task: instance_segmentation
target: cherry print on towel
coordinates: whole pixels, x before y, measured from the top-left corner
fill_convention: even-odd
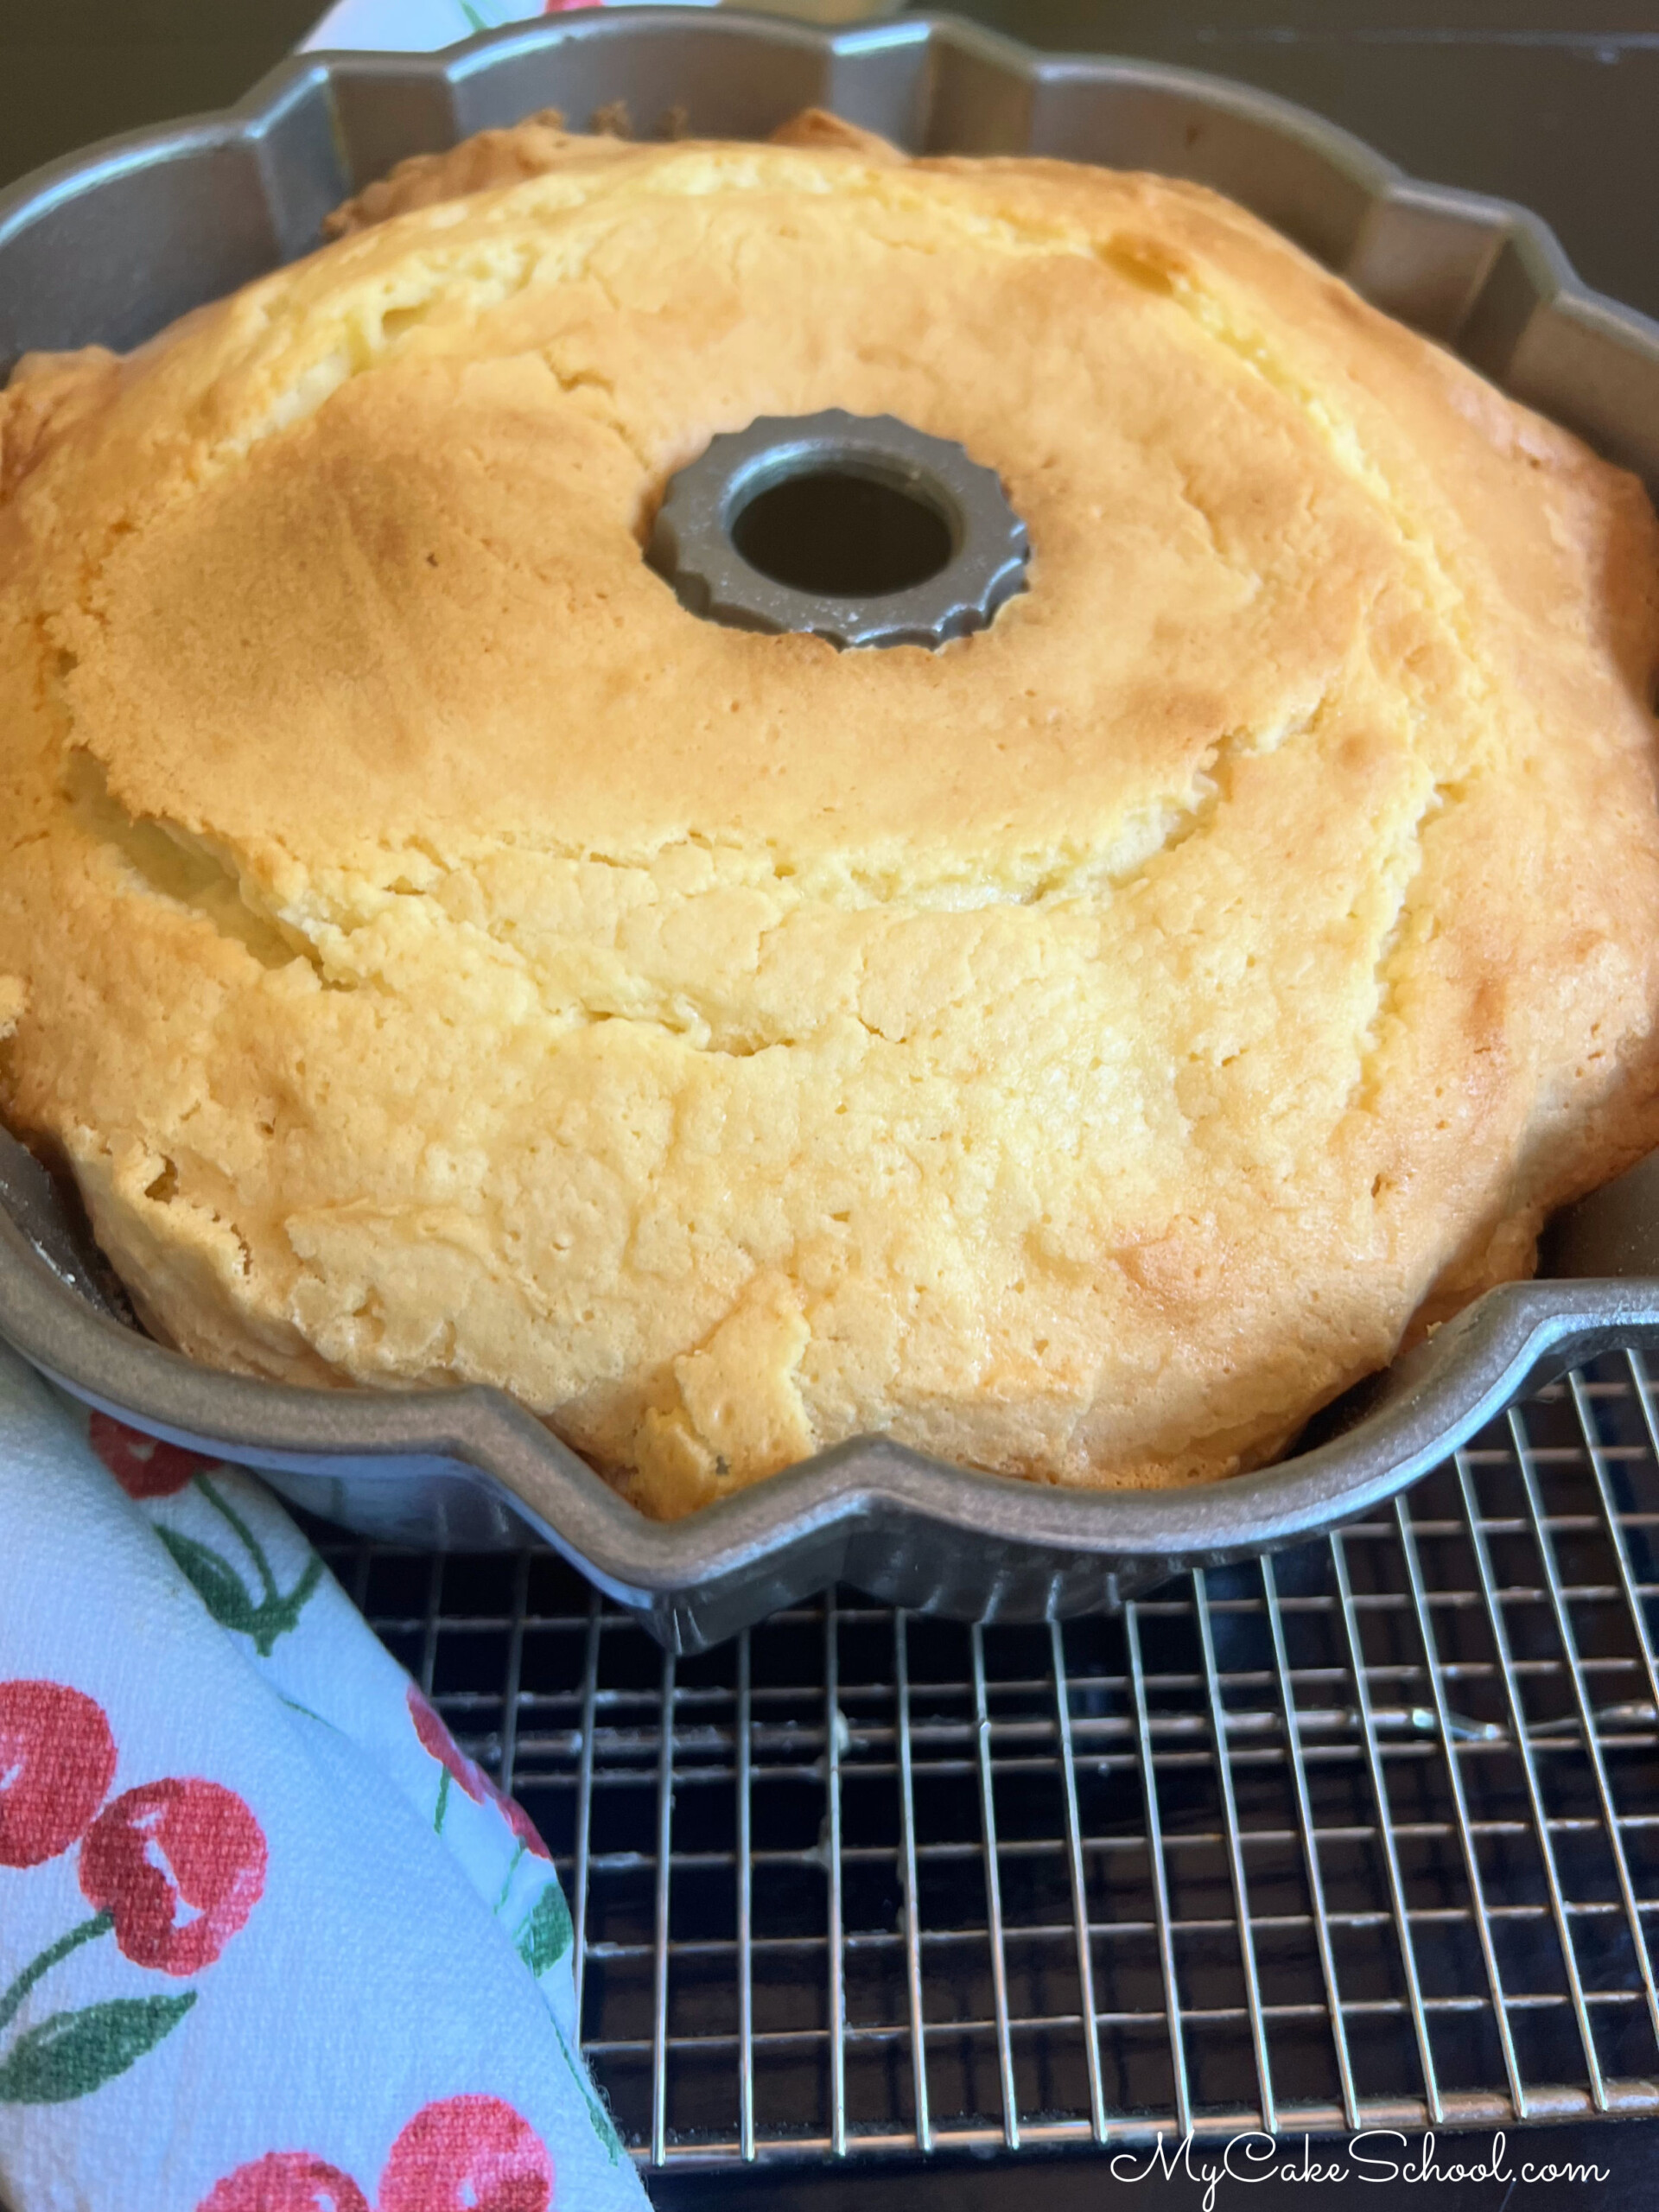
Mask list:
[[[201,2202],[197,2212],[371,2212],[367,2202],[357,2183],[338,2168],[306,2152],[273,2152],[243,2166],[220,2180]]]
[[[36,1866],[67,1850],[86,1829],[113,1778],[117,1751],[106,1717],[95,1700],[71,1687],[48,1681],[19,1680],[0,1683],[0,1866],[18,1868]]]
[[[407,1686],[406,1699],[413,1726],[423,1746],[442,1769],[434,1826],[442,1830],[451,1780],[475,1803],[491,1802],[496,1807],[523,1848],[533,1856],[550,1862],[551,1855],[527,1813],[492,1779],[478,1764],[460,1750],[437,1711],[415,1683]]]
[[[184,1489],[196,1475],[207,1470],[213,1463],[198,1454],[133,1429],[96,1409],[89,1420],[89,1440],[95,1452],[129,1497],[139,1500],[172,1496]]]
[[[461,1750],[438,1713],[417,1686],[411,1682],[407,1686],[406,1699],[414,1728],[423,1746],[474,1802],[483,1802],[486,1796],[486,1777],[478,1764]]]
[[[167,1519],[153,1520],[155,1533],[216,1621],[229,1630],[248,1636],[261,1656],[268,1656],[280,1637],[293,1630],[322,1576],[321,1560],[311,1553],[295,1586],[284,1592],[254,1529],[225,1489],[211,1478],[217,1463],[181,1447],[149,1437],[99,1411],[89,1419],[89,1441],[128,1496],[141,1503],[173,1497],[192,1485],[230,1531],[245,1565]],[[245,1575],[251,1565],[257,1587],[251,1591]]]
[[[533,1856],[551,1863],[551,1853],[528,1815],[517,1801],[501,1791],[492,1783],[490,1786],[492,1795],[518,1841]]]
[[[474,2094],[429,2103],[407,2123],[394,2142],[380,2179],[374,2212],[549,2212],[554,2191],[554,2162],[537,2131],[510,2104],[492,2095]],[[357,2183],[329,2163],[303,2152],[269,2153],[223,2177],[198,2205],[196,2212],[370,2212],[367,2202]]]
[[[257,1822],[238,1796],[210,1780],[170,1778],[138,1786],[116,1799],[92,1824],[81,1849],[79,1885],[91,1904],[111,1916],[118,1946],[131,1961],[175,1976],[187,1976],[217,1959],[227,1942],[243,1926],[263,1891],[267,1857],[265,1840]]]
[[[79,1885],[93,1911],[35,1953],[0,1993],[0,2107],[63,2103],[82,2098],[135,2064],[175,2029],[196,2002],[196,1990],[111,1997],[41,2016],[18,2029],[38,1986],[72,1955],[113,1933],[119,1948],[135,1962],[179,1978],[212,1962],[247,1918],[263,1890],[267,1851],[260,1826],[239,1798],[213,1782],[170,1778],[132,1789],[98,1812],[117,1764],[117,1750],[106,1717],[93,1699],[64,1684],[20,1680],[0,1684],[0,1864],[32,1869],[80,1842]]]
[[[493,2095],[460,2095],[428,2105],[410,2121],[395,2141],[381,2178],[376,2212],[545,2212],[553,2196],[554,2164],[539,2136],[512,2107]]]

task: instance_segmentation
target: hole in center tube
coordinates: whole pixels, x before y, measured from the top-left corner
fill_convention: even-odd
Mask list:
[[[807,594],[837,598],[880,597],[906,590],[933,578],[947,565],[956,547],[948,518],[925,494],[884,478],[842,467],[810,467],[770,482],[743,503],[728,524],[733,544],[748,564],[774,582]]]

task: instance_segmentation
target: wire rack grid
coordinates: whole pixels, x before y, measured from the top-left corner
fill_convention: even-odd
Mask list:
[[[461,1740],[526,1803],[552,1848],[571,1899],[583,2042],[625,2136],[649,2165],[1149,2140],[1157,2135],[1514,2125],[1599,2113],[1659,2113],[1659,2011],[1649,1929],[1659,1905],[1659,1669],[1656,1663],[1659,1397],[1638,1355],[1573,1374],[1505,1416],[1391,1509],[1279,1559],[1197,1574],[1110,1614],[1055,1624],[972,1627],[892,1611],[846,1592],[779,1615],[717,1650],[677,1662],[550,1554],[442,1556],[326,1539],[334,1566],[388,1644],[423,1681]]]

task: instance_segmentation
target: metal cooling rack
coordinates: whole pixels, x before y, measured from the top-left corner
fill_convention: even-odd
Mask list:
[[[890,1611],[847,1592],[779,1615],[722,1649],[677,1662],[550,1554],[432,1556],[334,1540],[324,1548],[388,1645],[423,1681],[461,1740],[527,1804],[556,1854],[572,1900],[584,2043],[625,2134],[650,2164],[1148,2139],[1155,2134],[1501,2125],[1659,2108],[1659,2013],[1648,1924],[1659,1908],[1659,1673],[1655,1665],[1659,1403],[1639,1357],[1608,1360],[1532,1399],[1379,1516],[1273,1561],[1198,1574],[1110,1616],[1049,1625],[972,1628]]]

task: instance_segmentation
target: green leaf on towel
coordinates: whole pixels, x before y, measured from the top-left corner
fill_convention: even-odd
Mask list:
[[[41,2104],[69,2101],[86,2094],[125,2070],[166,2037],[195,2002],[196,1992],[191,1989],[175,1996],[114,1999],[52,2016],[19,2037],[0,2062],[0,2103]]]
[[[257,1610],[241,1580],[219,1554],[195,1539],[159,1522],[156,1524],[156,1533],[217,1622],[230,1630],[253,1635],[257,1626]]]
[[[520,1956],[533,1974],[540,1974],[564,1956],[571,1946],[573,1932],[569,1911],[557,1882],[550,1882],[540,1895],[518,1932],[516,1944]]]

